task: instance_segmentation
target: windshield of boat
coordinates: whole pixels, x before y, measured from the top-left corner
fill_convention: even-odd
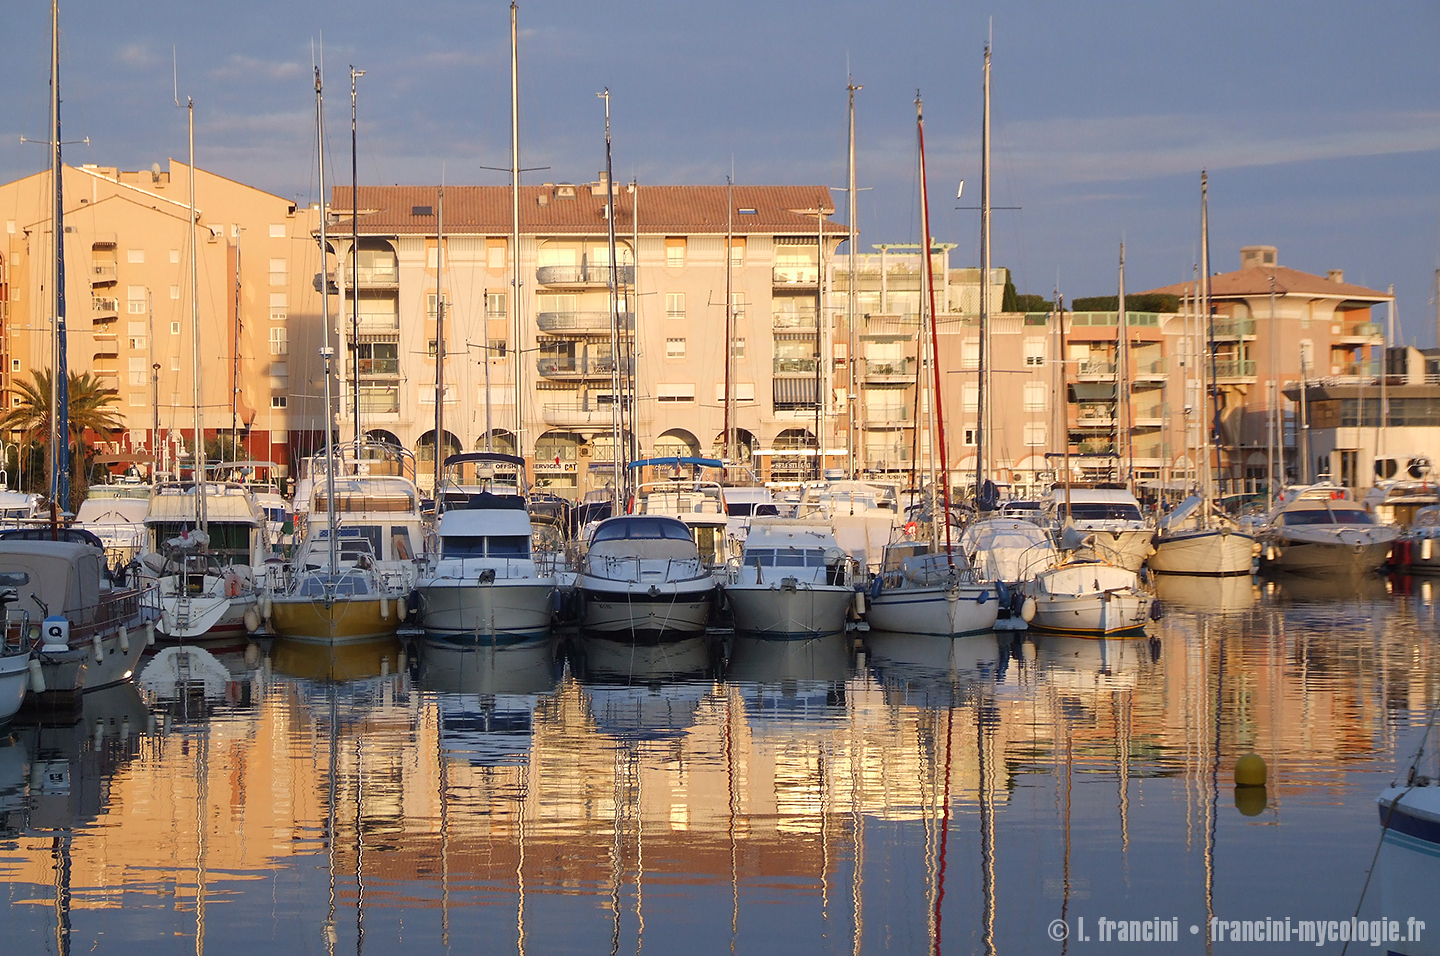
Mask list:
[[[1075,520],[1098,521],[1104,520],[1143,521],[1142,516],[1137,505],[1121,502],[1075,502],[1070,505],[1069,513]],[[1061,502],[1055,507],[1062,517],[1065,513],[1065,504]]]
[[[364,576],[350,573],[340,574],[311,574],[302,579],[299,590],[301,596],[310,597],[324,596],[328,592],[335,595],[348,595],[355,596],[370,594],[369,583]]]
[[[745,551],[744,564],[752,566],[781,567],[823,567],[825,563],[825,549],[777,548],[752,548]]]
[[[654,517],[627,517],[622,519],[606,521],[596,531],[593,542],[624,539],[669,539],[690,541],[691,537],[685,525],[677,520]]]
[[[777,506],[771,503],[753,502],[726,502],[726,515],[734,517],[757,516],[778,516],[779,512]]]
[[[449,558],[492,557],[517,558],[530,558],[531,538],[525,535],[445,535],[442,539],[442,557]]]
[[[1342,510],[1314,509],[1284,512],[1281,516],[1281,524],[1289,526],[1341,524],[1362,525],[1374,525],[1374,520],[1367,511],[1346,509]]]

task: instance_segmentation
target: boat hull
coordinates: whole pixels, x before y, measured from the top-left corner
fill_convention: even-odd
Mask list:
[[[1392,556],[1392,562],[1396,568],[1410,574],[1440,574],[1440,538],[1430,535],[1423,536],[1407,535],[1397,541]]]
[[[258,608],[257,597],[253,592],[248,591],[232,598],[224,595],[203,595],[188,599],[172,595],[162,595],[160,603],[160,617],[156,624],[156,639],[165,642],[182,642],[210,646],[245,642],[248,632],[244,622],[246,612]]]
[[[1440,853],[1440,787],[1434,786],[1417,787],[1393,787],[1385,789],[1377,799],[1380,821],[1387,831],[1402,834],[1410,840],[1428,846],[1430,853]]]
[[[1099,637],[1139,636],[1144,634],[1154,600],[1146,591],[1097,592],[1073,595],[1037,594],[1035,616],[1029,623],[1030,629],[1065,634]]]
[[[589,576],[581,576],[578,585],[583,603],[581,626],[587,634],[612,640],[628,640],[635,643],[652,644],[698,637],[704,633],[711,609],[714,586],[710,578],[650,585],[613,582]]]
[[[395,636],[400,624],[395,600],[385,597],[367,596],[360,598],[339,597],[328,602],[318,597],[277,597],[272,600],[269,628],[275,636],[296,642],[340,644],[381,641]]]
[[[1256,542],[1252,536],[1227,529],[1187,531],[1159,535],[1155,541],[1154,552],[1148,559],[1149,568],[1155,572],[1169,574],[1218,576],[1247,575],[1251,573]]]
[[[1154,530],[1148,529],[1113,531],[1102,530],[1083,532],[1088,535],[1093,535],[1095,552],[1107,562],[1137,573],[1153,551]]]
[[[28,653],[0,656],[0,727],[5,726],[23,705],[29,684],[29,671],[28,666],[30,658]]]
[[[1353,575],[1376,571],[1386,563],[1393,544],[1390,538],[1378,539],[1367,536],[1339,537],[1331,541],[1318,541],[1274,535],[1266,543],[1262,553],[1261,565],[1263,569],[1313,575]]]
[[[994,629],[999,611],[998,589],[994,584],[951,587],[945,585],[904,587],[883,590],[869,602],[866,619],[872,629],[900,634],[954,637],[984,633]]]
[[[534,579],[525,580],[497,579],[489,583],[455,580],[422,584],[418,591],[418,617],[426,639],[433,643],[456,647],[510,646],[547,641],[550,635],[556,589],[551,581]]]
[[[734,618],[736,633],[773,639],[803,640],[843,633],[847,614],[854,601],[854,591],[844,587],[806,585],[801,583],[791,587],[778,584],[730,584],[723,589]]]
[[[100,639],[101,654],[96,656],[93,641],[75,642],[64,650],[48,651],[43,648],[36,653],[40,661],[47,695],[81,693],[121,683],[131,678],[147,645],[149,631],[138,619],[122,634],[119,626],[105,629]]]

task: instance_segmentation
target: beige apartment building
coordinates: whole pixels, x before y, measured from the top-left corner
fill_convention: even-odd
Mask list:
[[[63,179],[65,282],[69,369],[93,374],[117,393],[116,410],[127,428],[105,451],[120,455],[157,456],[162,470],[174,471],[176,459],[191,452],[194,433],[192,350],[196,342],[191,303],[190,168],[171,159],[168,169],[129,171],[97,166],[65,167]],[[321,264],[313,233],[319,212],[200,169],[195,178],[197,304],[203,425],[206,436],[234,435],[244,456],[286,465],[315,448],[322,429],[319,298],[311,283]],[[0,186],[0,322],[4,364],[0,379],[0,405],[18,404],[15,382],[51,365],[53,254],[50,173],[46,171]]]

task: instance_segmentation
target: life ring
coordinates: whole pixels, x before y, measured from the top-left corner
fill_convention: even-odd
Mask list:
[[[912,538],[916,536],[918,529],[917,522],[912,521],[905,524],[904,529],[904,533],[907,538]]]

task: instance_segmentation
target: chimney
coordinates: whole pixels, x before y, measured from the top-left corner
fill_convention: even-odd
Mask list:
[[[1332,269],[1327,271],[1327,280],[1336,283],[1344,283],[1344,274],[1342,269]]]
[[[1250,268],[1274,268],[1277,263],[1277,250],[1275,246],[1261,245],[1254,245],[1241,248],[1241,262],[1240,266],[1242,270]]]

